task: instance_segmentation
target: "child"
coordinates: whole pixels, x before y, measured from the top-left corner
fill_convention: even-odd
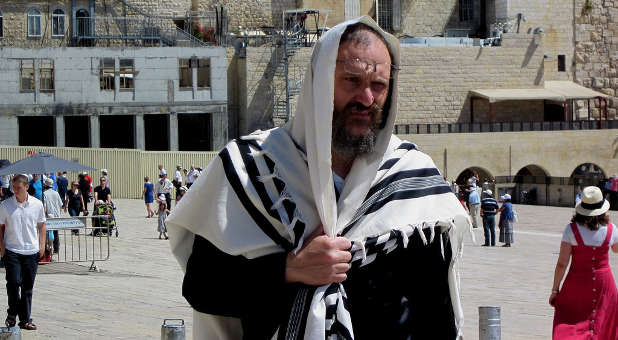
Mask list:
[[[168,237],[167,232],[165,224],[165,220],[170,212],[167,208],[166,198],[165,195],[160,195],[157,200],[159,205],[158,211],[156,213],[158,216],[158,223],[159,239],[162,239],[162,235],[164,236],[167,241]]]

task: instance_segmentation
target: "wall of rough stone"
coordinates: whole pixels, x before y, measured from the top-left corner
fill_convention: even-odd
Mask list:
[[[532,44],[532,38],[526,35],[506,34],[504,46],[488,48],[472,47],[434,47],[428,48],[403,46],[401,50],[401,70],[399,74],[399,109],[397,123],[404,124],[468,122],[470,118],[470,104],[469,91],[473,89],[502,88],[531,88],[543,85],[543,47]],[[274,83],[284,81],[281,77],[273,77],[273,65],[269,64],[272,56],[270,48],[250,47],[246,51],[246,94],[240,97],[240,111],[239,129],[241,134],[249,132],[257,128],[266,128],[274,125],[271,120]],[[511,101],[494,103],[494,121],[543,121],[543,101]],[[304,68],[309,62],[312,48],[303,48],[293,56],[291,69],[296,65]],[[475,101],[475,121],[488,121],[488,108],[487,101]]]
[[[459,17],[459,0],[429,0],[405,1],[401,0],[401,4],[402,32],[413,36],[422,37],[429,37],[443,34],[447,28],[454,28],[469,29],[471,33],[475,33],[480,24],[480,3],[475,0],[474,19],[468,22],[460,22]]]
[[[573,80],[573,53],[574,55],[573,30],[574,14],[573,1],[557,0],[547,0],[543,1],[533,0],[508,0],[508,7],[507,16],[513,24],[512,32],[516,32],[519,27],[519,34],[527,34],[532,37],[535,29],[539,28],[544,31],[543,42],[543,48],[548,57],[545,61],[545,80]],[[566,59],[566,72],[558,72],[558,55],[565,55]],[[517,17],[518,13],[522,13],[525,19],[518,22]],[[503,20],[506,18],[499,18],[497,19]]]
[[[585,0],[577,0],[575,8],[576,15],[575,20],[576,31],[575,36],[575,81],[585,86],[610,96],[608,113],[611,120],[617,118],[618,101],[618,1],[589,0],[593,8],[585,9]],[[580,116],[587,116],[587,110],[583,101],[579,101],[577,105]],[[599,102],[594,100],[594,107],[591,112],[594,117],[599,117]]]
[[[53,47],[66,46],[67,40],[69,36],[71,5],[71,1],[40,1],[17,0],[13,1],[4,1],[0,3],[0,9],[3,15],[3,29],[4,37],[0,39],[0,47],[17,47],[32,48]],[[27,13],[32,9],[38,9],[41,13],[41,37],[28,37],[27,32]],[[66,32],[64,37],[52,37],[52,25],[51,18],[52,12],[57,9],[63,9],[67,16],[65,20],[65,26]]]

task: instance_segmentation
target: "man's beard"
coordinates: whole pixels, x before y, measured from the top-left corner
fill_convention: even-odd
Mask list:
[[[359,155],[371,153],[374,150],[377,137],[376,131],[378,130],[381,123],[381,118],[382,108],[374,102],[369,108],[359,103],[352,103],[345,107],[342,112],[334,110],[333,114],[332,133],[332,148],[334,152],[341,156],[348,157],[355,157]],[[354,111],[362,111],[369,110],[370,119],[368,131],[361,135],[350,135],[346,129],[346,118]]]

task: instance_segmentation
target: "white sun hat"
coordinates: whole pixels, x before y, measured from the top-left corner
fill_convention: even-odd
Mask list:
[[[583,189],[582,193],[581,200],[576,206],[576,212],[581,215],[588,216],[596,216],[601,215],[609,210],[610,204],[607,200],[604,199],[601,191],[598,187],[594,186],[590,186]]]

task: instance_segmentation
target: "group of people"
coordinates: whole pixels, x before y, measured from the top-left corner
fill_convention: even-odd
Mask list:
[[[158,164],[159,178],[156,183],[152,183],[149,176],[144,176],[144,184],[142,194],[142,199],[144,199],[148,219],[158,214],[158,225],[157,230],[159,233],[159,239],[169,239],[166,226],[165,221],[171,210],[171,194],[174,187],[176,204],[180,201],[185,194],[202,173],[202,168],[191,165],[189,170],[181,165],[177,165],[173,180],[169,181],[167,173],[162,164]],[[150,205],[156,200],[157,206],[157,210],[154,212]]]
[[[514,243],[513,228],[517,216],[512,204],[510,194],[501,195],[502,206],[499,206],[498,201],[494,198],[494,194],[491,189],[487,188],[483,190],[481,186],[477,186],[478,176],[475,172],[467,181],[467,184],[463,190],[454,190],[461,203],[469,213],[473,228],[478,228],[479,224],[479,216],[481,217],[484,234],[484,243],[482,246],[496,246],[496,215],[499,214],[498,222],[499,234],[498,242],[503,243],[503,247],[510,247]],[[453,185],[459,188],[458,184]]]

